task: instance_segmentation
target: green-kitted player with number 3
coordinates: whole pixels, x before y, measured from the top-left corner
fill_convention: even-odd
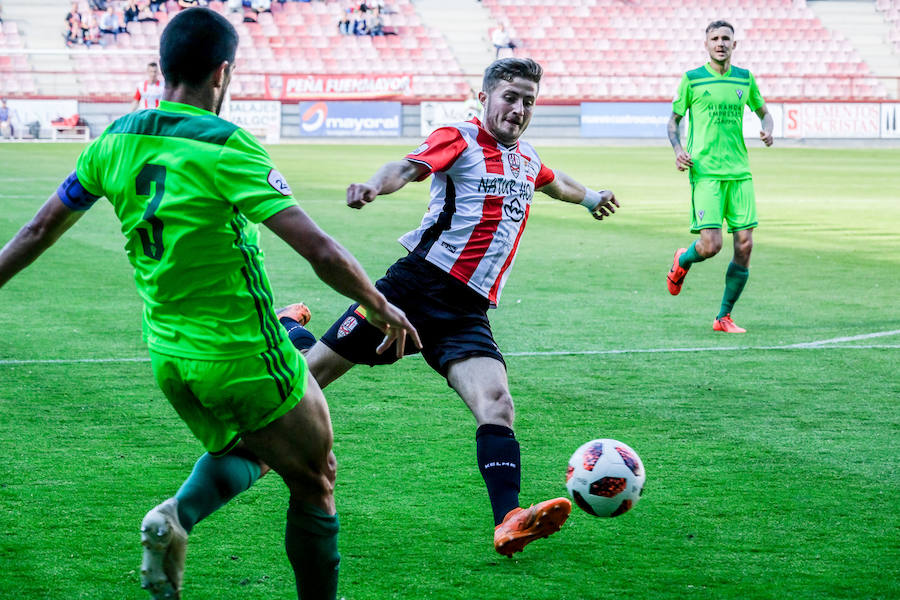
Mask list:
[[[180,598],[187,534],[195,523],[229,500],[235,492],[209,486],[209,482],[228,477],[251,482],[271,467],[282,476],[290,491],[285,547],[296,577],[299,597],[333,599],[336,593],[339,558],[337,550],[338,524],[333,493],[336,463],[332,451],[332,429],[326,400],[277,318],[259,244],[258,224],[262,222],[310,262],[318,276],[337,291],[367,306],[368,318],[386,333],[381,352],[397,342],[397,353],[402,356],[406,337],[419,346],[418,334],[403,314],[376,290],[358,262],[300,209],[266,152],[251,135],[217,116],[232,73],[239,38],[228,20],[213,11],[196,7],[176,14],[161,36],[160,51],[166,86],[160,108],[132,113],[116,121],[79,156],[76,169],[0,253],[0,287],[29,264],[70,228],[103,195],[110,201],[121,226],[139,294],[144,302],[143,329],[156,379],[174,408],[207,450],[177,494],[148,513],[142,524],[143,561],[140,581],[154,598]]]

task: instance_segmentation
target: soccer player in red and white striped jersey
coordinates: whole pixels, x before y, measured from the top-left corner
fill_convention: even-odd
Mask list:
[[[566,174],[543,165],[535,148],[519,139],[531,120],[543,68],[529,58],[506,58],[493,62],[486,70],[479,98],[484,107],[483,117],[437,129],[418,148],[398,161],[385,164],[366,182],[349,185],[346,203],[359,210],[380,196],[393,193],[409,183],[432,176],[430,204],[419,227],[399,238],[408,254],[397,261],[375,285],[391,302],[402,308],[421,335],[423,356],[460,396],[476,418],[476,454],[493,509],[495,551],[510,556],[530,542],[558,531],[568,516],[572,506],[566,498],[547,500],[524,510],[519,506],[520,450],[512,429],[514,413],[505,364],[491,332],[486,309],[496,306],[512,266],[531,208],[535,190],[561,201],[585,206],[597,220],[610,216],[619,205],[612,192],[590,190]],[[385,335],[367,321],[366,308],[354,304],[306,354],[310,370],[323,388],[357,364],[389,364],[398,359],[389,352],[377,354],[375,350]]]
[[[149,62],[147,68],[147,79],[137,85],[135,91],[131,107],[131,112],[141,109],[154,109],[158,107],[163,94],[164,84],[159,75],[159,68],[157,62]]]

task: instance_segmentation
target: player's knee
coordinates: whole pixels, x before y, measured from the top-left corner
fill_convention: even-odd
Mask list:
[[[714,256],[720,252],[722,248],[722,243],[721,239],[715,239],[715,238],[707,241],[705,245],[705,253],[706,257],[710,257]]]
[[[310,460],[304,464],[284,475],[285,483],[291,491],[291,495],[304,501],[316,505],[327,504],[333,496],[336,478],[337,463],[333,453],[329,452],[327,457],[319,460]]]
[[[484,410],[483,421],[487,423],[501,424],[511,428],[514,420],[514,403],[512,398],[508,391],[504,390],[498,390],[490,395]]]

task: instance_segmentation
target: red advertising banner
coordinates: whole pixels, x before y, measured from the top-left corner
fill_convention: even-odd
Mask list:
[[[412,76],[408,74],[386,75],[321,75],[317,74],[303,75],[289,75],[267,74],[265,90],[267,99],[276,100],[313,100],[336,99],[341,100],[390,98],[410,93],[412,86]]]

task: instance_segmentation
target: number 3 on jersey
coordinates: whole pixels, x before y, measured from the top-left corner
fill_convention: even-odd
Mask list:
[[[155,215],[165,190],[166,167],[147,163],[143,167],[136,178],[136,195],[141,196],[150,196],[153,187],[153,195],[143,215],[143,219],[149,225],[149,229],[141,226],[137,230],[146,256],[157,261],[161,259],[164,248],[163,243],[163,222]],[[155,182],[155,186],[150,185]]]

